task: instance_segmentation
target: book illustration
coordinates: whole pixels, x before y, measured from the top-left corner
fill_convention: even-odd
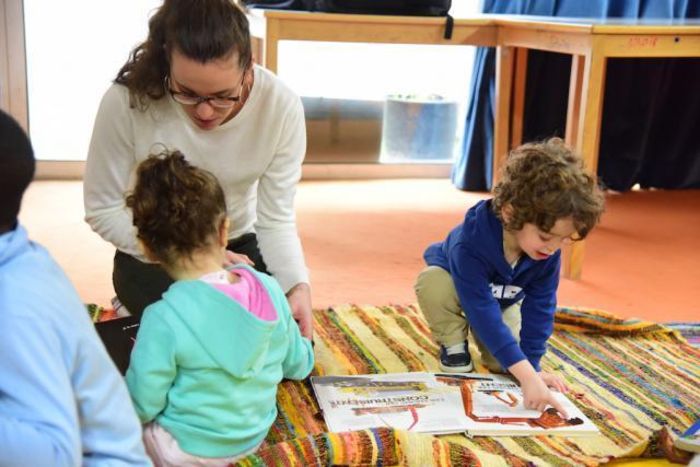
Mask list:
[[[461,432],[475,436],[516,436],[546,434],[574,435],[595,434],[599,430],[564,394],[554,393],[571,417],[565,419],[552,407],[542,412],[523,408],[523,393],[518,384],[506,376],[481,374],[453,374],[401,373],[368,375],[311,377],[311,382],[329,430],[335,432],[384,427],[437,434]]]
[[[327,424],[331,431],[345,431],[384,426],[419,432],[458,432],[464,430],[464,420],[454,416],[454,406],[461,406],[461,396],[458,388],[447,388],[438,384],[431,374],[424,373],[406,373],[377,375],[312,377],[312,384]]]
[[[327,376],[317,381],[318,386],[332,386],[336,388],[341,392],[353,394],[368,394],[375,393],[380,394],[385,393],[399,393],[407,391],[415,391],[419,392],[427,390],[426,381],[412,380],[410,376],[405,380],[379,380],[376,378],[360,376]]]
[[[392,426],[392,421],[382,416],[384,414],[402,414],[406,413],[411,415],[411,419],[410,425],[406,429],[406,431],[410,431],[415,427],[419,420],[419,417],[417,409],[425,407],[425,405],[416,405],[381,407],[357,408],[353,409],[353,411],[356,415],[375,414],[381,419],[385,426]]]
[[[463,375],[437,374],[436,378],[439,383],[460,387],[465,415],[471,422],[466,432],[475,435],[489,435],[494,436],[499,434],[511,436],[534,434],[565,434],[570,435],[596,433],[597,429],[564,394],[554,392],[555,396],[568,412],[569,418],[563,418],[556,409],[549,407],[542,412],[525,408],[523,404],[523,394],[518,384],[505,375],[480,375],[476,377],[467,374]]]
[[[426,393],[428,389],[426,382],[407,379],[394,381],[388,380],[378,380],[368,377],[354,377],[330,376],[317,383],[321,386],[333,386],[339,393],[351,396],[380,396],[395,395],[400,396],[404,393],[411,392]],[[399,405],[352,407],[353,413],[358,416],[371,414],[375,415],[383,421],[386,426],[391,426],[391,421],[384,418],[382,414],[410,414],[411,422],[407,429],[409,431],[415,427],[419,418],[417,410],[426,406],[417,402],[412,404],[406,398],[398,397],[391,402],[387,399],[387,403]],[[336,408],[342,403],[346,403],[347,399],[343,401],[335,400],[328,401],[332,408]]]

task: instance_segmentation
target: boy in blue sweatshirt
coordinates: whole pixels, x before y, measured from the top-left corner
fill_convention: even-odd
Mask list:
[[[561,245],[584,239],[598,221],[604,207],[604,197],[594,178],[584,170],[581,160],[566,147],[561,139],[553,138],[544,142],[525,144],[511,152],[501,180],[493,190],[493,198],[479,202],[467,212],[464,222],[452,230],[444,241],[430,245],[423,255],[428,267],[420,273],[415,286],[417,298],[435,339],[440,345],[440,367],[446,372],[468,372],[474,369],[466,340],[470,329],[481,352],[483,363],[493,372],[509,371],[522,386],[525,407],[542,411],[549,405],[566,415],[548,388],[567,391],[562,379],[540,370],[540,360],[546,351],[546,343],[552,332],[559,279]]]
[[[0,466],[150,466],[141,439],[141,428],[124,383],[98,336],[84,306],[67,278],[45,249],[28,239],[27,232],[17,221],[22,197],[33,176],[35,163],[30,142],[21,127],[7,114],[0,111]]]

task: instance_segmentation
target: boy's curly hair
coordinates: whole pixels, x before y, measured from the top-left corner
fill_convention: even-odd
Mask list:
[[[511,151],[503,171],[502,179],[494,188],[492,206],[496,216],[500,219],[506,230],[520,230],[525,223],[532,223],[545,232],[549,232],[558,219],[572,217],[579,239],[584,239],[599,220],[604,208],[604,196],[594,176],[584,170],[582,160],[559,138],[552,138],[545,141],[525,144]],[[507,221],[503,219],[502,211],[505,206],[512,206],[512,213]]]
[[[191,257],[196,250],[212,245],[217,237],[219,227],[226,217],[226,206],[224,193],[218,181],[212,173],[191,165],[180,151],[165,151],[159,154],[151,155],[138,166],[135,188],[126,196],[126,204],[133,212],[133,224],[137,229],[137,236],[156,258],[164,265],[172,265],[179,258],[186,256]]]

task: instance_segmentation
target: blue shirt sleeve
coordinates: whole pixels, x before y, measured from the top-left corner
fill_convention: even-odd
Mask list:
[[[143,315],[126,375],[126,381],[137,415],[142,423],[147,423],[153,420],[166,408],[168,392],[177,374],[177,367],[175,355],[175,348],[176,338],[170,327],[155,311],[147,309]]]
[[[288,342],[287,352],[282,363],[282,369],[284,377],[289,379],[300,380],[306,378],[313,369],[315,361],[315,357],[312,345],[310,340],[302,336],[297,323],[293,318],[289,304],[278,282],[268,275],[258,274],[258,276],[267,288],[279,316],[281,323],[285,328]]]
[[[521,308],[522,323],[520,337],[520,347],[536,371],[540,371],[540,360],[546,351],[547,341],[553,332],[554,320],[554,315],[556,308],[556,292],[559,284],[560,268],[561,261],[557,258],[551,260],[549,264],[536,279],[530,282],[525,288],[525,295]]]
[[[289,345],[287,354],[282,364],[283,368],[283,373],[286,378],[298,380],[304,379],[309,375],[313,368],[315,360],[311,341],[301,335],[299,328],[290,313],[287,319]]]

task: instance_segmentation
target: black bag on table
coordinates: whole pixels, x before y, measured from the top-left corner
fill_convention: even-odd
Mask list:
[[[336,13],[411,16],[444,16],[446,19],[444,39],[452,39],[453,19],[448,13],[450,9],[452,0],[241,0],[248,8],[259,8],[283,10],[294,10]]]
[[[244,4],[251,8],[259,8],[324,12],[337,13],[364,14],[424,16],[446,16],[451,6],[451,0],[243,0]]]

